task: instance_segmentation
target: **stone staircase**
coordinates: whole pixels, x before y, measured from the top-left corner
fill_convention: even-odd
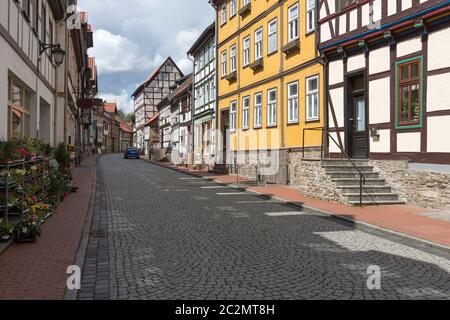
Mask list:
[[[348,160],[339,160],[330,159],[326,160],[322,160],[322,166],[326,173],[341,191],[344,198],[349,205],[359,205],[360,201],[360,176],[358,172]],[[392,192],[392,188],[386,185],[386,181],[380,178],[380,173],[374,171],[374,167],[370,165],[368,160],[353,160],[358,169],[366,176],[366,183],[363,188],[363,205],[390,205],[405,204],[405,202],[400,200],[398,194]]]

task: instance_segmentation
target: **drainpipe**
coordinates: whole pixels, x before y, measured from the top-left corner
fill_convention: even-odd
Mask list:
[[[189,136],[190,141],[191,155],[191,165],[194,165],[195,161],[194,162],[195,154],[195,129],[194,125],[195,105],[195,63],[194,58],[193,58],[188,54],[187,53],[187,57],[192,63],[193,67],[192,86],[190,90],[191,90],[191,99],[190,103],[191,109],[191,132]]]

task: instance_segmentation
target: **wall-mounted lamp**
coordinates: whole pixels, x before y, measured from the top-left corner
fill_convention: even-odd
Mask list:
[[[56,65],[57,65],[58,68],[63,63],[65,55],[65,52],[62,48],[61,50],[60,44],[52,45],[54,44],[45,44],[41,43],[40,46],[40,55],[42,55],[46,50],[50,49]]]
[[[388,40],[392,38],[392,33],[391,31],[387,31],[383,33],[383,35],[384,39]]]

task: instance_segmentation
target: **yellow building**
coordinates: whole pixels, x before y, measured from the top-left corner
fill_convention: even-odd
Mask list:
[[[316,37],[316,0],[217,0],[211,2],[216,10],[217,27],[218,127],[223,135],[229,128],[230,134],[228,138],[219,139],[218,144],[233,151],[276,150],[280,155],[280,172],[275,176],[275,182],[289,182],[287,167],[290,159],[303,148],[303,132],[305,128],[320,128],[324,126],[325,118],[322,95],[323,79],[323,67],[317,60],[318,56]],[[322,142],[321,130],[305,132],[305,149],[312,150],[321,146]],[[230,158],[224,161],[236,161]]]

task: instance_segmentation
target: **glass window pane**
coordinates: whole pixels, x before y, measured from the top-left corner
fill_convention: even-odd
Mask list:
[[[410,119],[415,121],[418,120],[420,115],[420,111],[419,96],[420,96],[419,89],[419,85],[416,84],[411,86],[411,102],[410,100],[411,108],[411,115],[412,119]]]
[[[409,72],[409,68],[406,64],[406,66],[402,66],[401,69],[401,80],[407,80],[409,77],[408,70]]]
[[[419,76],[419,67],[418,63],[416,63],[411,65],[411,78],[418,78]]]
[[[409,91],[407,86],[405,86],[400,89],[401,93],[401,121],[408,121],[409,119],[409,114],[408,110],[409,106]]]
[[[361,98],[356,101],[357,107],[357,131],[360,132],[366,131],[366,127],[365,122],[366,124],[365,117],[365,103],[364,98]]]

